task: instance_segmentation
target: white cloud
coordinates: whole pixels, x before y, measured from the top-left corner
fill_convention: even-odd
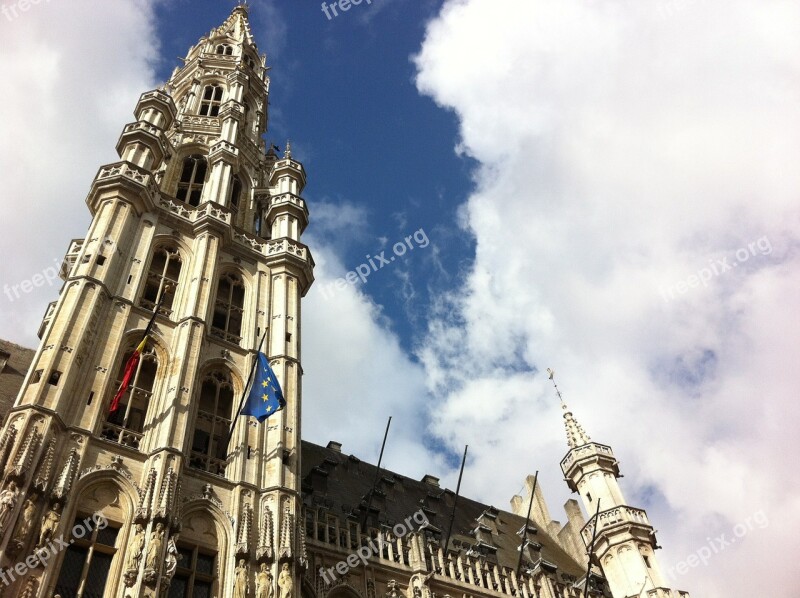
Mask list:
[[[773,522],[673,583],[707,597],[793,596],[792,561],[800,546],[785,530],[800,524],[799,483],[787,474],[800,443],[788,429],[798,422],[796,299],[800,285],[798,209],[800,142],[800,7],[781,1],[669,3],[551,0],[506,1],[464,0],[448,2],[431,26],[417,60],[419,89],[459,115],[462,138],[457,149],[480,160],[478,188],[462,213],[477,242],[476,262],[466,286],[443,300],[420,352],[432,389],[446,398],[432,428],[456,450],[467,438],[477,445],[467,488],[489,502],[502,503],[527,471],[542,468],[546,495],[567,497],[556,465],[565,451],[556,403],[545,374],[524,373],[555,366],[567,398],[590,433],[614,446],[626,477],[622,482],[629,502],[647,506],[659,532],[666,569],[760,509]],[[735,261],[736,252],[766,236],[773,248],[711,278],[707,287],[687,288],[666,302],[660,292],[686,282],[713,260]]]
[[[343,451],[376,464],[388,416],[393,418],[383,466],[419,480],[425,473],[435,474],[446,468],[442,459],[431,455],[421,442],[426,425],[426,407],[429,403],[423,368],[405,353],[381,310],[358,286],[348,285],[341,289],[333,286],[334,281],[354,266],[342,263],[338,233],[349,232],[348,223],[363,223],[367,219],[363,210],[347,202],[337,203],[337,209],[330,209],[332,204],[314,203],[314,232],[305,239],[313,249],[315,263],[315,283],[303,303],[303,346],[304,388],[303,438],[324,445],[329,439],[343,443]]]
[[[34,336],[48,303],[57,298],[59,280],[24,294],[18,285],[51,267],[62,258],[71,238],[83,237],[91,219],[82,202],[100,165],[118,160],[114,148],[124,123],[134,120],[133,110],[140,93],[155,86],[153,65],[157,57],[158,45],[153,25],[152,2],[137,0],[96,3],[88,0],[53,0],[32,5],[12,20],[0,15],[0,78],[3,82],[4,117],[0,122],[0,171],[4,173],[0,204],[5,214],[0,249],[5,258],[0,263],[0,281],[10,286],[0,297],[4,321],[4,337],[32,347],[38,342]]]

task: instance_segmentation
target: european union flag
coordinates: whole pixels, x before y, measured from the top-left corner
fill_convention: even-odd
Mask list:
[[[277,411],[285,407],[286,402],[278,381],[264,353],[259,352],[257,356],[255,376],[249,394],[240,414],[253,416],[262,422]]]

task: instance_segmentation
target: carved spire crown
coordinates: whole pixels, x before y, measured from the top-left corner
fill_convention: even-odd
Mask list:
[[[582,446],[591,442],[591,439],[582,427],[564,401],[559,389],[554,379],[555,372],[549,368],[547,370],[549,379],[553,382],[554,387],[562,408],[568,445],[572,449]]]

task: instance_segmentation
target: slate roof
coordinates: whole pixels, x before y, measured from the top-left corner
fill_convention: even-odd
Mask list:
[[[0,422],[4,421],[5,417],[11,408],[22,385],[25,376],[35,356],[35,350],[20,346],[8,341],[0,339],[0,363],[7,358],[7,362],[0,372]]]
[[[310,507],[322,508],[344,520],[351,514],[357,517],[366,510],[366,499],[375,479],[377,467],[332,448],[323,447],[307,441],[302,441],[302,470],[304,503]],[[524,517],[459,495],[450,544],[451,548],[460,548],[462,553],[471,548],[486,555],[487,561],[515,569],[518,561]],[[371,511],[379,524],[394,526],[422,508],[432,525],[442,531],[440,541],[446,536],[455,496],[452,490],[441,488],[427,481],[419,481],[382,469],[378,490],[373,497]],[[557,566],[560,572],[579,578],[585,575],[585,568],[559,546],[558,541],[529,521],[529,541],[541,544],[541,559]],[[486,526],[480,537],[476,533],[481,515]],[[374,517],[369,524],[374,527]]]

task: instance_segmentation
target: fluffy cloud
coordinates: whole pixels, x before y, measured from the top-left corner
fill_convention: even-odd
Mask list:
[[[12,2],[0,18],[0,78],[3,82],[4,119],[0,119],[0,171],[4,172],[2,202],[4,221],[0,250],[5,257],[0,264],[0,280],[5,285],[0,300],[5,317],[3,336],[31,347],[36,345],[35,334],[48,303],[56,299],[61,281],[33,288],[40,276],[51,275],[66,251],[71,238],[84,236],[90,217],[82,202],[100,165],[118,160],[114,148],[123,124],[132,121],[136,98],[144,90],[153,88],[158,45],[153,23],[152,2],[145,0],[121,0],[99,3],[86,0],[53,0],[29,5],[27,12],[11,12]]]
[[[646,506],[660,533],[663,566],[671,567],[758,511],[770,520],[702,566],[670,583],[706,597],[793,596],[792,561],[800,546],[787,531],[800,525],[799,483],[787,474],[800,443],[786,425],[797,420],[798,357],[796,302],[800,285],[798,209],[800,144],[800,7],[776,0],[641,3],[629,1],[537,0],[498,3],[492,0],[449,1],[431,24],[417,58],[419,90],[459,115],[462,139],[457,149],[481,161],[477,189],[464,209],[465,227],[477,240],[476,261],[467,285],[442,300],[420,352],[432,391],[446,397],[432,427],[454,450],[468,438],[478,446],[468,477],[473,493],[499,504],[529,469],[542,468],[546,495],[567,497],[556,466],[565,451],[557,405],[543,369],[555,366],[569,403],[590,434],[614,446],[627,478],[622,482],[630,504]]]
[[[425,411],[428,396],[423,368],[404,352],[379,306],[372,302],[361,285],[334,286],[335,281],[358,264],[345,264],[340,257],[359,234],[352,231],[366,228],[367,216],[363,208],[346,201],[335,202],[316,202],[310,206],[315,225],[304,240],[312,247],[315,260],[315,283],[303,304],[303,339],[304,389],[303,438],[325,445],[328,440],[343,442],[343,451],[376,463],[388,416],[394,416],[383,466],[419,479],[426,473],[434,474],[446,468],[441,458],[432,455],[421,441],[420,431],[426,430]]]

